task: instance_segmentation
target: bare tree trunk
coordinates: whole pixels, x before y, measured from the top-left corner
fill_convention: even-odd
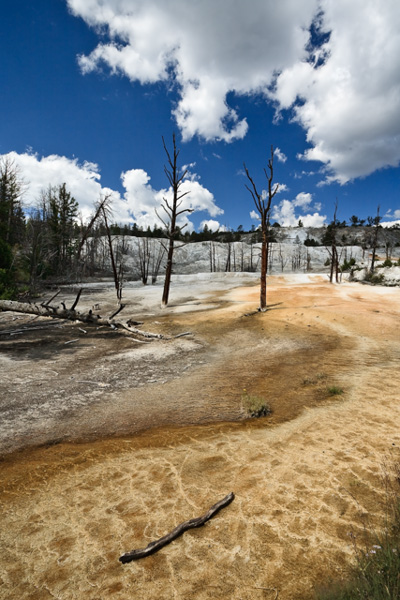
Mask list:
[[[82,236],[82,238],[79,244],[76,255],[76,259],[79,260],[81,255],[82,250],[85,242],[91,230],[103,209],[106,207],[110,199],[110,195],[106,195],[104,199],[100,201],[92,218]]]
[[[165,253],[165,249],[161,243],[159,243],[159,247],[158,252],[156,257],[155,252],[155,241],[153,244],[153,251],[152,274],[152,284],[156,283],[159,272],[163,258]]]
[[[261,259],[260,289],[260,303],[259,310],[263,312],[266,310],[267,304],[266,298],[267,286],[266,282],[268,259],[268,244],[267,237],[265,229],[262,233]]]
[[[225,272],[230,272],[231,270],[231,242],[227,242],[227,258],[225,268]]]
[[[147,285],[149,270],[150,258],[151,258],[149,246],[149,242],[148,238],[138,238],[138,261],[142,284]]]
[[[115,260],[112,243],[111,235],[110,230],[108,224],[106,208],[103,203],[102,207],[102,214],[103,212],[104,221],[106,229],[111,261],[114,277],[114,283],[117,295],[118,302],[121,304],[122,298],[122,263],[120,266],[119,272],[118,272]]]
[[[376,252],[378,244],[378,239],[379,225],[381,218],[379,212],[380,214],[380,206],[378,206],[377,211],[377,215],[375,218],[375,228],[372,243],[372,254],[370,272],[373,273],[375,268]]]
[[[106,325],[116,329],[120,327],[141,337],[162,339],[164,337],[160,334],[155,334],[139,330],[133,327],[127,322],[115,320],[116,315],[125,307],[121,304],[119,307],[110,317],[102,317],[98,314],[94,314],[91,310],[86,313],[82,313],[75,310],[80,295],[80,291],[71,309],[67,309],[63,302],[61,306],[52,306],[46,303],[38,304],[33,304],[4,300],[0,300],[0,310],[16,312],[40,316],[74,321],[78,321],[99,326]]]
[[[209,255],[210,259],[210,272],[212,273],[216,271],[215,254],[215,243],[212,241],[210,241]]]
[[[173,196],[171,203],[164,196],[162,207],[167,216],[167,222],[162,219],[156,209],[156,214],[165,226],[166,235],[169,240],[165,279],[162,300],[164,307],[168,304],[173,262],[174,244],[174,240],[178,238],[185,225],[181,227],[177,225],[177,218],[184,213],[191,213],[195,209],[185,208],[178,209],[182,206],[182,200],[189,192],[180,193],[180,189],[187,173],[187,169],[180,173],[178,162],[179,151],[176,146],[176,141],[175,134],[173,134],[173,154],[171,156],[162,137],[163,145],[167,156],[169,168],[164,165],[164,171],[172,189]]]
[[[337,217],[337,211],[338,203],[336,199],[334,214],[334,217],[331,226],[331,248],[330,255],[331,259],[330,270],[330,275],[329,279],[330,283],[334,283],[333,282],[334,273],[336,275],[335,279],[337,284],[339,282],[338,278],[339,266],[338,262],[337,243],[336,237]]]
[[[173,261],[174,243],[174,239],[170,236],[169,243],[166,268],[164,287],[162,299],[162,303],[165,307],[168,303],[170,286],[172,271]]]
[[[246,175],[252,187],[246,186],[252,197],[255,205],[260,215],[262,236],[261,259],[260,294],[260,303],[259,310],[263,312],[267,310],[266,295],[266,278],[268,265],[269,245],[269,222],[272,200],[279,188],[279,183],[272,187],[273,177],[273,165],[274,151],[271,145],[271,156],[268,162],[268,172],[264,168],[264,172],[268,182],[268,192],[264,191],[260,194],[245,164],[244,165]]]

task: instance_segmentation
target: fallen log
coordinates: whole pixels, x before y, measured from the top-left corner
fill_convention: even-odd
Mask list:
[[[164,339],[164,335],[143,331],[129,325],[129,324],[119,320],[115,320],[115,316],[123,309],[123,305],[109,317],[104,317],[95,313],[91,309],[87,312],[80,312],[75,309],[81,293],[81,289],[70,310],[61,302],[62,306],[56,306],[45,303],[40,304],[5,300],[0,300],[0,310],[16,312],[33,315],[82,322],[99,326],[109,326],[113,328],[122,328],[140,337],[156,339]]]
[[[170,543],[174,540],[182,535],[185,531],[202,526],[222,509],[231,503],[235,497],[233,491],[215,504],[201,517],[191,519],[182,523],[166,535],[155,541],[149,543],[146,548],[133,550],[120,556],[119,561],[123,563],[128,563],[134,560],[146,557],[156,552]]]

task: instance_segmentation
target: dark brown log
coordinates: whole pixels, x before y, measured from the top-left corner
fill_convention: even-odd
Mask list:
[[[127,563],[142,558],[146,557],[156,552],[182,535],[185,531],[202,526],[222,509],[231,503],[235,497],[233,491],[221,500],[212,506],[203,516],[185,521],[179,525],[168,534],[155,541],[149,543],[147,547],[143,549],[136,549],[122,555],[119,559],[122,563]]]

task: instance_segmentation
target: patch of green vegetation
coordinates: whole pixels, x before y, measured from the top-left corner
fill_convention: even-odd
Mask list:
[[[272,412],[270,405],[266,402],[264,398],[254,395],[249,394],[245,388],[241,398],[243,407],[249,416],[253,418],[257,418],[270,415]]]
[[[356,261],[354,257],[353,257],[348,260],[346,259],[341,266],[341,270],[344,271],[349,271],[356,263]]]
[[[390,267],[394,266],[393,262],[389,259],[387,258],[382,264],[378,265],[377,264],[377,268],[383,268]]]
[[[383,283],[384,281],[384,275],[383,273],[377,274],[368,272],[364,280],[374,285],[378,285]]]
[[[343,388],[342,388],[338,386],[335,385],[327,387],[327,391],[331,396],[342,395],[344,392]]]

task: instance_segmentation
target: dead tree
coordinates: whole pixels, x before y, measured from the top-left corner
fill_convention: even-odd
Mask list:
[[[279,243],[278,248],[278,252],[279,262],[281,267],[281,271],[283,274],[286,265],[289,259],[288,255],[282,249],[282,245],[283,244]]]
[[[232,244],[229,240],[226,244],[227,250],[227,257],[225,267],[225,272],[231,272],[231,264],[232,248]]]
[[[71,307],[67,308],[64,302],[57,306],[50,304],[57,294],[54,295],[49,301],[39,304],[4,300],[0,300],[0,310],[16,312],[44,317],[77,321],[98,326],[108,325],[113,329],[121,328],[141,338],[152,338],[161,339],[164,337],[160,334],[156,334],[139,330],[133,326],[136,322],[116,320],[115,318],[125,306],[121,303],[117,310],[109,317],[104,317],[95,313],[91,309],[87,312],[80,312],[75,309],[79,301],[82,290],[79,290],[76,298]]]
[[[333,282],[334,275],[336,283],[339,283],[339,258],[338,254],[337,247],[336,231],[338,222],[337,219],[337,213],[338,203],[336,200],[333,221],[328,225],[326,233],[324,234],[323,241],[325,244],[326,249],[329,255],[330,265],[330,270],[329,279],[330,283],[334,283]]]
[[[238,269],[242,272],[244,272],[244,242],[242,241],[241,240],[239,248],[240,264],[240,269]]]
[[[155,251],[155,246],[156,242],[153,242],[153,256],[151,274],[152,272],[152,284],[156,283],[160,268],[166,251],[162,244],[158,242],[159,246],[158,247],[158,252]]]
[[[378,205],[377,210],[377,216],[373,219],[374,229],[373,235],[372,238],[372,251],[371,262],[370,273],[373,273],[375,268],[376,254],[376,252],[378,244],[378,237],[381,218],[380,215],[380,205]]]
[[[305,271],[308,272],[312,271],[311,262],[311,255],[308,248],[307,247],[305,262]]]
[[[183,199],[189,192],[181,192],[181,187],[188,170],[181,171],[178,165],[178,157],[180,152],[177,148],[175,134],[173,134],[173,154],[171,155],[166,146],[164,138],[162,138],[163,144],[167,157],[168,166],[164,164],[164,171],[172,190],[172,198],[171,203],[165,196],[161,206],[167,216],[165,220],[156,212],[157,215],[164,225],[166,236],[168,240],[167,260],[165,278],[162,300],[162,303],[165,307],[168,303],[173,264],[174,244],[179,235],[186,225],[180,226],[177,223],[179,216],[185,213],[191,213],[194,209],[186,208],[181,208]]]
[[[260,194],[245,164],[244,167],[246,174],[251,186],[246,185],[247,190],[249,191],[253,199],[256,208],[260,216],[262,237],[261,242],[261,264],[260,287],[260,303],[259,310],[263,312],[267,310],[266,293],[267,286],[266,281],[268,262],[268,257],[270,240],[269,223],[272,200],[276,194],[279,188],[279,184],[273,185],[273,169],[274,149],[271,145],[271,156],[268,160],[268,172],[264,167],[264,171],[268,184],[268,190],[263,190]]]
[[[113,271],[115,290],[116,288],[117,299],[120,304],[122,303],[122,296],[123,274],[123,265],[121,260],[118,269],[116,262],[114,254],[111,236],[109,225],[108,226],[107,208],[105,204],[102,204],[101,209],[103,215],[104,223],[106,230],[109,247],[110,257]]]
[[[139,268],[142,284],[146,285],[148,280],[149,270],[150,265],[151,255],[149,244],[149,239],[145,237],[138,239],[138,256],[137,260]]]
[[[212,273],[216,271],[215,251],[215,242],[211,240],[210,242],[209,249],[210,268],[210,272]]]
[[[107,195],[102,199],[101,198],[96,207],[95,212],[85,230],[82,235],[82,237],[77,250],[76,255],[76,260],[79,261],[83,247],[95,223],[99,217],[103,210],[107,205],[111,196]]]

